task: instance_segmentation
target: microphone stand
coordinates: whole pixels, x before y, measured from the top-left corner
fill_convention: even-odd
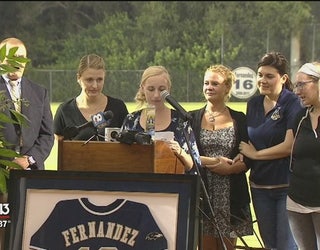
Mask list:
[[[100,135],[98,129],[99,128],[95,128],[95,134],[94,134],[86,141],[82,144],[82,146],[86,145],[88,143],[93,140],[93,139],[95,136],[97,141],[99,141],[99,138],[101,138],[105,140],[105,136]]]
[[[196,170],[197,175],[199,175],[201,185],[205,200],[201,200],[200,204],[203,203],[207,202],[208,205],[210,209],[210,212],[212,216],[212,218],[211,218],[207,216],[212,223],[213,225],[216,229],[219,235],[220,240],[224,250],[227,250],[226,246],[223,240],[223,238],[217,224],[215,220],[215,216],[209,197],[205,184],[203,180],[200,172],[200,168],[202,167],[195,158],[195,156],[193,153],[194,151],[190,143],[190,135],[194,137],[194,134],[192,128],[189,134],[187,133],[185,128],[189,127],[191,128],[190,120],[187,117],[184,122],[184,126],[183,133],[185,137],[187,146],[194,165]],[[203,216],[199,213],[200,217],[199,226],[199,230],[201,234],[199,236],[199,243],[198,250],[202,250],[203,249],[202,242],[202,234]],[[205,214],[203,210],[201,209],[200,208],[201,213]],[[202,197],[199,198],[202,199]]]

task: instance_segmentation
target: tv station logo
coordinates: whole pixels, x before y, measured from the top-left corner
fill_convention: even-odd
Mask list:
[[[9,212],[10,214],[9,203],[0,203],[0,228],[4,228],[10,223],[11,223],[10,217]]]

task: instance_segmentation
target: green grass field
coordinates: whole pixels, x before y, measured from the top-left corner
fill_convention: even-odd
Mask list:
[[[46,166],[46,170],[57,170],[57,144],[55,140],[54,146],[49,157],[48,158],[45,163]],[[257,248],[257,249],[261,248],[261,246],[256,235],[251,235],[253,236],[246,236],[242,238],[245,242],[248,247],[253,248]],[[245,113],[246,109],[246,103],[235,102],[231,102],[227,104],[231,108]],[[200,108],[204,106],[204,103],[181,103],[182,106],[188,111]],[[135,110],[135,103],[126,103],[129,112],[131,112]],[[53,114],[54,115],[59,104],[60,103],[52,103],[51,106]],[[257,227],[257,223],[254,223],[254,229],[258,236],[259,232]],[[238,241],[238,245],[240,246],[244,246],[244,245],[239,238]],[[255,216],[252,208],[251,206],[252,213],[254,218],[253,218],[255,221]]]

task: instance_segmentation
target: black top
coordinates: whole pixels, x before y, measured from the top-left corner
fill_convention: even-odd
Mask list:
[[[291,171],[288,194],[290,198],[296,202],[305,206],[320,207],[320,152],[320,135],[319,118],[318,121],[318,125],[314,131],[312,127],[309,113],[305,111],[298,116],[303,118],[296,121],[299,122],[298,130],[295,135],[295,139],[292,154]]]
[[[59,105],[54,118],[54,133],[58,135],[64,136],[65,129],[73,127],[82,125],[88,122],[82,114],[76,104],[76,98],[73,98]],[[120,128],[124,120],[128,113],[127,107],[123,101],[119,99],[108,96],[108,101],[107,105],[104,111],[109,111],[109,110],[113,112],[113,116],[107,127],[116,127]],[[78,131],[77,135],[71,139],[76,140],[88,140],[93,136],[98,133],[104,137],[104,128],[98,129],[98,130],[92,126],[89,126]],[[97,137],[93,137],[92,140],[97,140]],[[98,140],[105,140],[102,137]]]

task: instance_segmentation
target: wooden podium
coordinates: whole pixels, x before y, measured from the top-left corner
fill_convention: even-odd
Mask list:
[[[172,152],[165,142],[161,141],[155,141],[153,145],[126,144],[115,142],[93,141],[86,143],[83,141],[78,141],[60,140],[58,143],[58,170],[87,171],[117,172],[140,173],[167,173],[184,174],[184,167],[180,161]]]
[[[155,169],[155,173],[163,173],[180,174],[184,174],[184,167],[181,161],[175,155],[164,141],[155,141],[154,147],[155,151],[154,161]]]

